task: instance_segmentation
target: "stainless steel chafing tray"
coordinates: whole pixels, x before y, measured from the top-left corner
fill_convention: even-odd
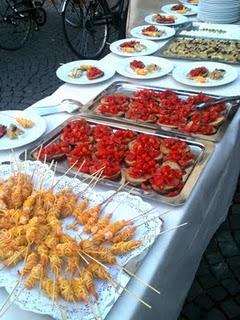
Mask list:
[[[120,94],[131,95],[138,90],[143,89],[149,89],[154,90],[160,92],[164,91],[168,88],[163,88],[130,83],[126,82],[122,82],[118,81],[120,82],[115,82],[108,87],[99,94],[92,100],[86,104],[81,113],[98,119],[102,119],[108,121],[115,121],[127,124],[135,125],[151,129],[156,130],[156,132],[164,132],[173,135],[207,140],[212,141],[219,141],[223,135],[227,128],[237,109],[237,103],[226,103],[225,105],[226,107],[225,118],[224,122],[220,125],[215,133],[211,135],[185,133],[177,129],[167,127],[167,126],[144,122],[139,120],[133,120],[122,117],[104,115],[97,112],[97,108],[102,98],[106,95],[116,94]],[[194,91],[179,90],[169,89],[176,93],[182,98],[186,98],[191,95],[195,95],[199,93]],[[207,95],[216,98],[221,98],[221,96],[213,95]]]
[[[240,41],[238,40],[219,39],[215,38],[209,38],[211,37],[206,38],[198,36],[182,35],[180,33],[184,30],[182,29],[181,28],[181,32],[176,36],[171,39],[154,54],[156,56],[167,58],[182,59],[186,60],[203,61],[212,61],[221,62],[239,65],[240,63]],[[171,52],[168,51],[171,46],[176,42],[185,41],[183,40],[194,41],[200,41],[198,40],[208,41],[212,43],[216,43],[216,50],[212,53],[216,54],[218,51],[217,47],[221,43],[226,44],[226,45],[228,49],[231,44],[237,46],[236,54],[238,55],[238,59],[235,61],[229,56],[232,54],[232,50],[224,59],[224,57],[220,58],[216,57],[211,57],[209,52],[209,56],[204,56],[200,57],[198,56],[199,48],[195,46],[195,48],[194,53],[190,56],[191,55],[186,56],[183,54],[179,53],[179,54]],[[206,52],[206,50],[203,51]]]
[[[208,161],[214,149],[214,144],[211,142],[201,140],[197,141],[193,139],[177,138],[186,142],[195,156],[194,162],[192,166],[186,169],[186,173],[183,178],[184,186],[180,193],[176,196],[170,197],[158,193],[154,191],[148,192],[145,191],[139,187],[126,186],[127,191],[128,190],[132,189],[131,193],[145,198],[162,202],[170,205],[177,206],[182,205],[187,200],[197,181]],[[35,151],[39,150],[40,145],[47,146],[54,142],[58,141],[63,128],[66,126],[69,121],[73,121],[81,118],[86,120],[90,125],[94,126],[100,124],[109,126],[113,129],[130,129],[137,133],[151,134],[161,138],[172,138],[172,136],[148,129],[134,126],[128,124],[109,122],[103,120],[95,119],[85,116],[75,116],[66,121],[41,139],[29,146],[27,154],[27,159],[31,160],[35,160],[33,155]],[[68,168],[67,161],[58,159],[57,172],[64,173]],[[106,178],[100,182],[98,182],[110,187],[119,187],[120,179],[113,181]],[[21,153],[20,159],[24,160],[26,156],[25,153]],[[73,169],[68,173],[71,175],[75,174],[77,170]],[[81,177],[90,177],[86,174],[81,174]]]

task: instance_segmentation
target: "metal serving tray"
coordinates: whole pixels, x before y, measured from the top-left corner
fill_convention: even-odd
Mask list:
[[[177,34],[177,35],[187,37],[201,37],[214,39],[231,40],[235,40],[240,41],[240,26],[238,25],[226,24],[215,24],[203,22],[199,22],[195,21],[197,22],[193,22],[183,25],[182,27]]]
[[[188,60],[201,61],[212,61],[228,63],[238,65],[240,64],[240,60],[238,61],[231,61],[227,59],[214,58],[200,57],[194,57],[196,56],[189,57],[183,56],[176,54],[169,54],[166,52],[170,45],[176,41],[183,39],[188,39],[198,40],[200,39],[219,42],[219,41],[224,42],[231,42],[236,43],[240,45],[240,41],[236,40],[219,39],[213,38],[207,38],[196,36],[186,36],[188,35],[181,36],[180,34],[176,34],[178,35],[176,36],[171,39],[154,54],[156,56],[167,58],[180,59]],[[183,29],[181,29],[182,33]]]
[[[151,129],[156,130],[156,133],[160,132],[164,132],[169,134],[174,135],[193,138],[202,139],[216,142],[220,140],[227,128],[237,109],[237,104],[226,103],[226,113],[225,120],[218,128],[215,134],[209,135],[197,134],[185,133],[179,130],[180,129],[169,128],[163,125],[154,124],[141,121],[128,119],[124,117],[111,116],[100,114],[96,111],[102,97],[106,95],[116,94],[120,94],[131,95],[136,91],[140,89],[149,89],[154,90],[160,92],[165,90],[168,88],[163,88],[130,83],[118,81],[113,83],[99,94],[92,100],[85,105],[81,112],[82,114],[99,119],[103,119],[107,121],[115,121],[123,123],[135,125]],[[199,93],[199,92],[194,91],[178,90],[170,89],[183,98],[186,98],[191,95],[195,95]],[[217,95],[213,95],[207,94],[214,98],[222,98]]]
[[[126,186],[125,190],[132,190],[131,193],[141,197],[165,203],[170,205],[177,206],[182,205],[187,200],[199,177],[207,163],[214,149],[214,145],[212,142],[199,140],[200,141],[189,140],[182,138],[178,138],[178,139],[186,142],[191,150],[196,156],[193,166],[186,169],[186,174],[184,177],[184,186],[180,193],[177,196],[171,197],[159,194],[155,191],[147,192],[140,188],[141,187]],[[95,119],[85,116],[74,116],[63,123],[36,143],[32,143],[29,147],[27,153],[27,160],[36,160],[33,156],[34,152],[38,150],[41,145],[46,146],[58,140],[61,132],[68,122],[83,118],[91,125],[101,124],[109,126],[113,129],[129,129],[139,133],[151,134],[161,138],[171,138],[172,136],[147,129],[134,126],[130,126],[127,124],[122,124]],[[107,178],[98,183],[103,184],[107,186],[116,188],[119,186],[121,179],[113,181]],[[58,160],[57,172],[65,173],[68,168],[67,160]],[[24,151],[20,156],[20,160],[24,160],[26,156]],[[73,169],[69,171],[69,175],[74,175],[77,171]],[[80,173],[80,176],[85,178],[90,176],[89,175]]]

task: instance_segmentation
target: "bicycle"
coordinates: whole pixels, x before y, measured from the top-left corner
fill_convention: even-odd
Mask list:
[[[57,6],[56,0],[50,0],[57,11],[62,17],[64,35],[69,46],[78,57],[85,59],[91,59],[98,58],[103,52],[111,35],[110,28],[113,27],[117,33],[117,38],[121,38],[125,36],[125,28],[128,6],[128,0],[110,0],[111,2],[116,1],[111,7],[106,0],[61,0],[60,6]],[[27,40],[33,26],[37,29],[45,24],[46,20],[46,11],[42,8],[46,0],[0,0],[0,48],[8,50],[16,50],[22,47]]]
[[[33,28],[37,30],[46,23],[47,16],[46,11],[42,8],[46,0],[0,0],[0,48],[11,51],[16,50],[20,48],[24,45],[28,38]],[[55,1],[56,0],[50,0],[60,15],[62,12],[61,8],[59,9]]]
[[[94,59],[99,57],[103,53],[110,38],[110,28],[113,27],[117,33],[117,38],[125,38],[125,30],[128,8],[128,0],[117,0],[111,7],[106,0],[66,0],[63,6],[62,18],[65,37],[69,46],[78,57],[85,59]]]

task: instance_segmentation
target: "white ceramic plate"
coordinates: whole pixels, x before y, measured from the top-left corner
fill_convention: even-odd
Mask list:
[[[199,0],[198,3],[191,3],[191,0],[180,0],[180,2],[184,4],[188,4],[197,6],[199,4]]]
[[[210,62],[208,61],[205,61],[201,62],[196,62],[185,65],[180,65],[174,69],[172,75],[175,80],[183,84],[196,87],[214,87],[224,85],[230,83],[235,80],[238,76],[238,73],[236,69],[229,65],[221,63]],[[209,79],[208,82],[204,83],[199,83],[195,81],[188,78],[187,77],[188,72],[193,69],[198,67],[202,67],[202,66],[206,67],[209,71],[213,71],[215,68],[220,69],[224,69],[226,72],[222,80],[213,80]]]
[[[136,59],[132,58],[125,59],[118,67],[117,72],[122,75],[129,78],[140,79],[150,79],[162,77],[172,71],[173,67],[172,63],[166,59],[158,57],[150,56],[152,57],[146,56],[141,56]],[[137,75],[130,67],[130,62],[135,61],[133,60],[141,61],[146,65],[153,63],[159,66],[160,70],[157,71],[146,75]]]
[[[0,111],[0,124],[7,126],[14,124],[25,132],[16,139],[9,139],[6,135],[0,138],[0,150],[6,150],[21,147],[30,143],[36,140],[43,135],[46,129],[46,121],[34,112],[32,111],[28,111],[10,110]],[[34,124],[33,128],[26,129],[19,125],[15,119],[15,117],[22,117],[31,120]],[[6,116],[9,115],[10,117]]]
[[[176,3],[174,4],[169,4],[162,7],[161,10],[166,13],[174,14],[178,14],[186,16],[190,16],[195,15],[198,13],[198,7],[193,5],[187,4],[185,4],[183,5],[191,10],[185,13],[181,13],[177,11],[171,9],[175,5],[178,5],[178,3],[176,4]]]
[[[56,72],[57,77],[63,81],[68,83],[75,84],[87,85],[102,82],[109,79],[110,78],[115,74],[115,69],[112,68],[101,62],[97,60],[80,60],[76,61],[73,61],[65,64],[58,68]],[[90,80],[86,77],[86,73],[84,72],[82,76],[78,78],[74,79],[68,76],[69,72],[73,69],[81,66],[82,65],[89,65],[94,66],[98,68],[104,72],[104,76],[91,80]]]
[[[141,56],[153,54],[155,52],[159,49],[159,46],[155,43],[153,41],[147,40],[144,39],[140,40],[136,38],[126,38],[128,39],[123,39],[113,42],[110,46],[110,50],[114,53],[118,55],[125,56],[129,56],[127,57],[134,56]],[[146,46],[146,48],[139,52],[130,53],[124,52],[121,50],[120,45],[125,42],[129,42],[130,41],[137,41],[141,44]]]
[[[145,28],[151,26],[149,25],[143,25],[134,28],[130,31],[132,36],[138,38],[152,40],[157,41],[166,39],[171,37],[174,36],[175,32],[175,30],[176,29],[165,26],[157,27],[159,31],[164,31],[166,32],[159,37],[146,36],[142,34],[142,30]]]
[[[176,20],[175,21],[174,23],[160,23],[156,22],[153,18],[154,14],[155,15],[159,13],[154,13],[145,17],[145,21],[150,24],[159,25],[170,26],[174,26],[186,23],[188,20],[188,18],[182,15],[176,14],[168,14],[160,13],[161,15],[166,17],[173,16],[174,16]]]

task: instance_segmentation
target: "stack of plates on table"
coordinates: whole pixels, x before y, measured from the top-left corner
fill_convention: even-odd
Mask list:
[[[240,20],[240,1],[238,0],[200,0],[199,5],[198,19],[202,21],[214,23],[232,23],[237,21]]]

